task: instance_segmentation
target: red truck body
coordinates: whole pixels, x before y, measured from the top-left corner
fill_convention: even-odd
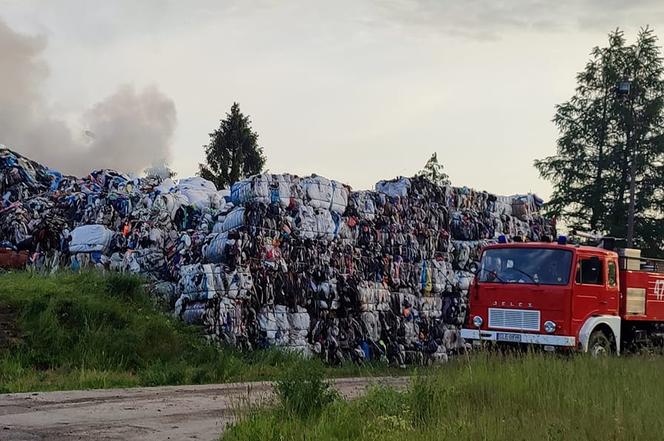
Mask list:
[[[514,343],[539,344],[550,350],[562,347],[584,351],[592,350],[598,342],[605,343],[603,349],[619,352],[627,344],[650,341],[656,337],[664,337],[664,271],[658,273],[656,267],[641,271],[640,258],[630,259],[603,248],[546,243],[512,243],[488,246],[483,250],[480,265],[469,294],[470,305],[467,323],[461,333],[464,338],[478,341],[485,340]]]

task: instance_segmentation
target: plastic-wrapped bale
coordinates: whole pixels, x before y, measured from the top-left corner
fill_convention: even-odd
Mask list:
[[[310,353],[309,346],[307,340],[310,328],[310,318],[309,314],[305,308],[297,306],[295,312],[288,312],[288,319],[290,327],[288,345],[287,344],[288,349],[302,353],[304,355],[309,355]]]
[[[321,211],[316,214],[317,238],[330,241],[336,238],[338,234],[340,226],[341,218],[338,214],[328,211]]]
[[[404,317],[419,317],[420,296],[416,294],[411,290],[402,288],[399,291],[391,293],[393,305]]]
[[[177,181],[170,190],[181,195],[187,199],[187,203],[199,210],[212,209],[218,209],[224,207],[226,202],[222,194],[216,190],[216,186],[212,182],[199,177],[191,177],[189,178],[181,179]]]
[[[429,265],[431,273],[432,286],[431,293],[438,294],[451,291],[452,287],[451,288],[452,279],[454,274],[452,264],[443,260],[432,260]]]
[[[341,223],[341,217],[338,215],[327,210],[317,210],[309,206],[300,206],[298,212],[297,218],[295,220],[295,231],[301,238],[308,239],[322,239],[330,241],[334,239],[338,234]]]
[[[239,205],[243,204],[251,199],[252,195],[251,190],[251,179],[245,179],[232,184],[231,189],[231,202],[235,205]]]
[[[229,238],[227,232],[222,233],[212,234],[208,239],[202,250],[204,259],[209,263],[221,263],[224,261],[226,248],[228,246],[232,246],[234,240]]]
[[[104,252],[108,250],[111,244],[114,234],[111,230],[102,225],[85,225],[75,228],[71,233],[71,241],[69,245],[69,251],[72,253],[81,253]]]
[[[125,253],[121,262],[118,262],[116,257],[113,254],[110,259],[110,264],[112,268],[116,268],[119,263],[122,270],[137,274],[144,274],[156,280],[162,279],[166,268],[166,259],[164,253],[161,249],[153,248],[144,248],[135,250],[129,250]]]
[[[259,332],[264,333],[266,340],[272,344],[281,345],[281,346],[285,345],[287,337],[284,336],[282,332],[284,323],[288,323],[287,320],[281,320],[282,328],[281,330],[277,318],[277,313],[274,306],[264,306],[257,315],[257,323]],[[282,315],[280,310],[278,315]]]
[[[217,231],[220,233],[226,233],[234,230],[240,228],[245,225],[245,207],[236,207],[230,212],[226,215],[220,229]]]
[[[225,278],[224,287],[226,287],[224,295],[229,298],[234,299],[245,299],[249,298],[254,286],[253,277],[251,271],[247,268],[238,268],[234,270],[225,272]]]
[[[380,341],[382,326],[381,328],[380,316],[378,311],[365,311],[360,314],[360,319],[367,331],[367,336],[372,340],[376,342]]]
[[[266,204],[277,203],[284,207],[288,207],[292,204],[302,204],[303,191],[300,182],[300,178],[287,174],[278,175],[270,174],[261,174],[246,179],[233,184],[231,188],[231,193],[230,198],[232,203],[236,205],[243,205],[249,202],[261,202]]]
[[[308,345],[307,340],[307,335],[309,331],[310,321],[309,315],[305,309],[298,306],[295,312],[291,312],[286,305],[275,305],[273,306],[265,306],[259,312],[257,317],[258,329],[264,334],[266,339],[272,344],[297,350],[306,351]]]
[[[212,233],[220,233],[224,231],[223,228],[224,222],[227,216],[236,208],[233,204],[229,202],[222,208],[216,211],[212,217],[214,222],[213,224]]]
[[[387,286],[384,283],[363,281],[358,284],[358,298],[361,311],[390,311],[391,294]]]
[[[467,299],[466,295],[460,295],[445,297],[443,300],[442,318],[446,324],[454,326],[461,326],[464,322],[467,311]]]
[[[206,313],[207,307],[207,302],[197,301],[199,302],[188,302],[183,308],[182,312],[180,316],[183,321],[188,324],[197,325],[202,325],[204,322],[204,317]]]
[[[499,215],[503,215],[512,216],[512,207],[513,197],[509,196],[496,196],[496,199],[494,207],[494,211]]]
[[[409,178],[401,177],[394,180],[382,180],[375,184],[375,188],[377,192],[385,194],[391,197],[408,197],[408,192],[411,186],[411,182]]]
[[[417,308],[419,313],[422,317],[431,318],[441,318],[442,314],[443,303],[443,299],[439,296],[423,296],[418,299],[418,304]]]
[[[174,220],[179,209],[183,206],[188,205],[189,201],[186,196],[176,193],[168,193],[166,194],[160,194],[156,196],[151,206],[151,210],[154,216],[158,218],[163,215],[167,214],[170,219]]]
[[[306,194],[307,198],[306,203],[310,206],[314,208],[329,210],[339,214],[343,214],[348,204],[349,191],[347,186],[337,181],[331,180],[320,176],[312,175],[301,180],[301,184]]]
[[[194,301],[201,301],[215,298],[225,293],[224,285],[224,281],[226,274],[222,266],[213,264],[193,264],[182,266],[180,270],[179,287],[179,291]]]
[[[283,174],[281,175],[273,175],[273,183],[271,189],[271,195],[270,199],[272,203],[279,202],[282,207],[296,206],[303,203],[304,195],[304,190],[302,187],[300,178],[296,176],[288,174]],[[275,191],[275,185],[277,188]]]
[[[312,280],[309,287],[313,296],[318,302],[318,307],[322,310],[337,310],[339,307],[339,298],[337,288],[337,282],[334,278],[330,280],[324,280],[318,283]]]
[[[217,307],[218,309],[216,315],[214,310],[210,310],[205,316],[205,322],[204,324],[207,329],[209,334],[218,338],[226,344],[233,346],[237,346],[239,338],[246,341],[247,337],[246,328],[247,324],[244,319],[244,302],[226,297],[222,297],[218,300]]]
[[[465,269],[470,262],[471,264],[471,250],[468,242],[464,241],[453,241],[453,251],[454,259],[453,261],[457,269]]]
[[[356,215],[364,219],[370,220],[374,220],[377,214],[378,207],[376,202],[380,199],[376,192],[368,191],[355,191],[350,193],[349,206],[351,215]]]

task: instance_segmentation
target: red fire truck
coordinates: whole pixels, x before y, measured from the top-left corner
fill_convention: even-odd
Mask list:
[[[502,243],[486,247],[483,251],[469,294],[470,307],[466,325],[460,334],[467,340],[539,345],[549,351],[566,348],[590,353],[596,356],[605,353],[616,353],[633,346],[664,342],[664,260],[641,258],[639,249],[614,249],[615,239],[604,238],[597,247],[567,245],[564,238],[555,243]]]

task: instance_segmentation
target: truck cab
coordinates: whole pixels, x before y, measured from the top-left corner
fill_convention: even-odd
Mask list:
[[[565,349],[591,352],[595,355],[606,352],[620,352],[622,346],[639,338],[656,335],[664,319],[664,274],[640,270],[640,266],[624,259],[634,259],[614,251],[598,247],[574,246],[561,243],[504,243],[489,246],[484,249],[469,294],[470,308],[466,325],[460,334],[465,340],[541,345],[547,350]],[[662,285],[662,295],[657,289]]]

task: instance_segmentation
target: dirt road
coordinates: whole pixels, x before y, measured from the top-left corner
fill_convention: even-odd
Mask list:
[[[271,384],[263,382],[192,386],[177,386],[146,388],[81,391],[25,393],[0,395],[0,440],[14,441],[21,440],[46,440],[50,441],[79,440],[140,440],[144,441],[179,440],[216,440],[226,425],[234,420],[243,404],[269,401],[273,396]],[[401,387],[407,384],[408,378],[354,378],[334,380],[334,384],[344,397],[351,398],[361,394],[370,385],[377,384]]]

